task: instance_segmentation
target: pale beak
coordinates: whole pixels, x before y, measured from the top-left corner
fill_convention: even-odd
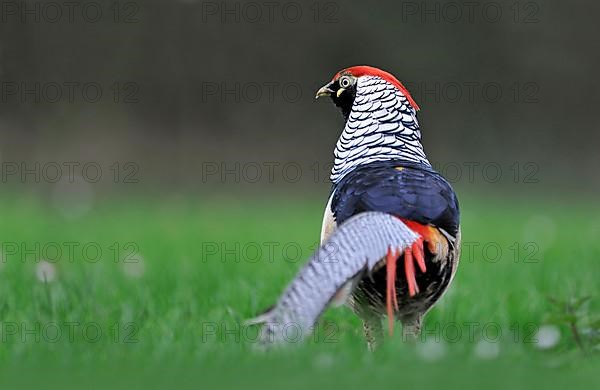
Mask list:
[[[316,99],[323,96],[331,96],[334,92],[330,87],[331,83],[328,83],[328,84],[320,88],[317,92],[315,98]]]

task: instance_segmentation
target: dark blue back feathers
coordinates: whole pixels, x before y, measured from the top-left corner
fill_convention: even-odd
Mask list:
[[[443,229],[454,236],[457,234],[459,225],[459,210],[458,201],[450,184],[438,173],[431,168],[417,164],[395,161],[387,161],[368,164],[357,168],[348,174],[333,188],[334,195],[330,206],[338,224],[358,213],[365,211],[380,211],[424,224],[430,224]]]

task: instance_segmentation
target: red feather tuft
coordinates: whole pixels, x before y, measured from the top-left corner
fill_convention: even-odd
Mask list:
[[[345,73],[349,73],[356,77],[364,76],[366,75],[379,77],[389,82],[398,88],[403,95],[405,95],[412,107],[416,110],[421,110],[406,88],[397,78],[390,73],[374,67],[370,66],[363,65],[361,66],[355,66],[347,68],[337,73],[333,78],[333,80],[338,79],[341,75]]]

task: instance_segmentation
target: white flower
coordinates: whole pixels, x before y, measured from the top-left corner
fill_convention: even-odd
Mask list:
[[[335,361],[334,357],[330,354],[320,354],[315,357],[314,362],[315,367],[320,368],[327,369],[334,365]]]
[[[56,276],[56,269],[54,264],[48,262],[43,260],[37,264],[35,272],[38,280],[45,283],[47,282],[49,283],[55,280]]]
[[[429,362],[433,362],[442,359],[446,354],[446,346],[443,341],[427,340],[417,345],[416,352],[422,359]]]
[[[544,325],[539,328],[536,334],[535,341],[537,348],[542,349],[548,349],[552,348],[557,345],[560,340],[561,336],[560,331],[557,326],[551,325]]]
[[[491,342],[486,340],[480,340],[475,346],[474,351],[475,357],[485,360],[490,360],[495,358],[499,355],[500,349],[499,343],[495,342]]]
[[[144,259],[140,255],[136,255],[136,257],[128,260],[123,264],[123,270],[124,274],[132,278],[136,279],[140,278],[144,275],[146,268]]]

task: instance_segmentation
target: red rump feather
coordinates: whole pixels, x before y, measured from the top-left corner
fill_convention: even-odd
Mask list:
[[[421,109],[419,107],[406,88],[397,78],[388,72],[382,70],[371,66],[361,65],[363,66],[355,66],[347,68],[337,73],[333,78],[333,80],[338,79],[341,75],[345,73],[349,73],[355,77],[366,76],[364,75],[372,76],[376,76],[381,78],[389,82],[399,89],[402,94],[406,97],[413,108],[417,111]]]

